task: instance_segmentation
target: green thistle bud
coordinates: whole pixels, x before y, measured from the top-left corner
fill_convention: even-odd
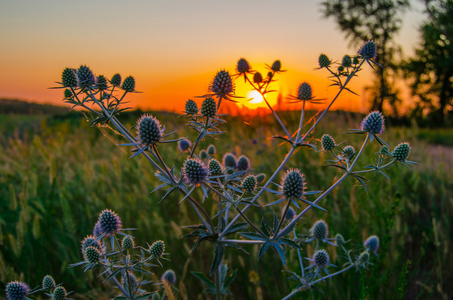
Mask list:
[[[353,64],[355,65],[359,64],[359,59],[356,57],[354,57],[353,60]]]
[[[303,175],[298,169],[289,169],[285,174],[282,179],[282,192],[286,199],[295,198],[301,198],[303,195],[305,188],[305,181]]]
[[[346,146],[343,150],[343,153],[345,157],[349,160],[351,160],[355,154],[355,149],[351,146],[350,145]]]
[[[362,120],[361,125],[361,130],[368,132],[372,134],[383,134],[385,129],[384,117],[383,116],[379,111],[375,111],[371,112]]]
[[[125,236],[122,240],[122,248],[125,249],[130,249],[134,248],[135,244],[134,245],[134,240],[133,238],[129,236]]]
[[[310,85],[307,83],[305,82],[299,85],[298,92],[297,98],[302,101],[308,101],[312,99],[312,89]]]
[[[246,73],[250,71],[251,67],[247,60],[243,58],[240,58],[237,64],[237,66],[236,68],[237,72],[241,74]]]
[[[106,90],[108,88],[107,81],[106,77],[102,75],[99,75],[96,80],[96,84],[95,85],[97,89],[102,90]]]
[[[151,245],[150,250],[151,254],[155,257],[157,258],[162,257],[165,251],[165,245],[163,241],[162,240],[158,240]]]
[[[380,150],[380,154],[389,156],[393,154],[390,152],[388,147],[386,146],[382,146]]]
[[[219,162],[215,159],[211,159],[209,163],[209,173],[214,176],[221,175],[222,173],[222,168]]]
[[[255,176],[251,175],[249,175],[243,180],[242,184],[242,188],[247,192],[251,192],[255,189],[256,185],[256,180]]]
[[[237,166],[236,166],[239,171],[247,171],[250,167],[250,162],[248,158],[246,156],[242,155],[238,160],[237,162]]]
[[[201,114],[206,117],[211,118],[215,116],[217,111],[217,105],[214,99],[210,98],[208,98],[203,101],[201,109]]]
[[[196,114],[198,113],[198,109],[197,105],[193,100],[189,99],[186,103],[185,106],[185,110],[186,114],[191,115]]]
[[[272,65],[271,69],[275,72],[279,72],[281,69],[281,62],[280,60],[276,60]]]
[[[184,168],[183,170],[185,179],[192,184],[200,184],[206,177],[208,172],[207,169],[202,162],[197,159],[192,159],[188,158],[184,164]]]
[[[138,128],[137,132],[139,139],[142,145],[147,146],[152,145],[157,143],[161,140],[162,136],[162,128],[160,123],[154,116],[144,114],[139,120],[138,118],[137,127]]]
[[[344,71],[344,67],[343,66],[339,66],[338,69],[339,72],[343,72]]]
[[[253,77],[253,82],[258,84],[262,82],[263,80],[262,74],[260,72],[256,72]]]
[[[322,53],[319,57],[318,61],[320,68],[325,68],[326,66],[326,68],[330,66],[331,62],[327,55],[323,54]]]
[[[64,94],[64,98],[67,99],[72,98],[73,96],[73,94],[71,90],[69,89],[65,89]]]
[[[62,81],[63,87],[70,87],[74,88],[77,87],[78,83],[75,70],[71,68],[65,68],[62,73]]]
[[[233,169],[236,168],[236,160],[235,156],[231,153],[226,153],[223,158],[223,165],[227,168]]]
[[[410,152],[410,148],[409,144],[405,142],[406,143],[401,143],[395,147],[392,153],[392,155],[395,159],[399,161],[404,162],[406,161],[408,157]]]
[[[321,142],[323,150],[328,151],[333,150],[336,146],[336,144],[334,140],[330,135],[326,134],[324,134],[321,139]]]
[[[337,234],[335,237],[337,247],[338,246],[342,246],[346,244],[346,243],[343,236],[341,234]]]
[[[65,300],[67,297],[67,293],[64,287],[63,286],[59,286],[57,287],[56,287],[52,295],[52,300]]]
[[[256,177],[258,185],[259,184],[263,183],[266,178],[266,174],[262,173],[258,174]]]
[[[200,157],[203,161],[204,160],[208,158],[208,155],[206,151],[205,150],[201,150],[200,153]]]
[[[127,92],[134,92],[135,90],[135,81],[134,77],[130,76],[126,77],[122,85],[122,89]]]
[[[318,221],[314,223],[314,224],[310,230],[311,236],[319,240],[324,240],[327,238],[328,234],[328,227],[325,221],[323,220],[318,220]]]
[[[216,153],[216,149],[214,145],[212,144],[210,145],[209,145],[207,149],[207,153],[212,156],[213,155]]]
[[[343,58],[342,62],[342,66],[345,67],[350,67],[352,64],[352,60],[350,56],[349,55],[345,55]]]
[[[42,288],[47,290],[48,289],[52,289],[56,287],[56,285],[55,281],[52,276],[48,275],[46,275],[43,279],[42,284]]]
[[[101,255],[100,251],[96,248],[92,246],[90,246],[85,249],[85,253],[84,257],[85,261],[87,261],[92,264],[97,264],[99,261]]]
[[[312,257],[312,261],[314,265],[318,268],[323,269],[327,268],[330,262],[330,258],[327,252],[323,249],[315,252]]]
[[[117,73],[113,75],[111,80],[110,81],[111,84],[115,87],[119,87],[121,84],[122,80],[121,75]]]
[[[370,255],[368,251],[363,251],[357,259],[356,264],[356,265],[360,265],[365,266],[369,263],[370,259]]]

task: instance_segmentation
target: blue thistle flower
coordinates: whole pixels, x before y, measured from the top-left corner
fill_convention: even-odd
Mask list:
[[[122,248],[125,249],[130,249],[134,248],[135,245],[134,240],[133,238],[129,236],[125,236],[122,240]]]
[[[16,281],[12,281],[7,284],[6,289],[6,299],[9,300],[23,300],[27,296],[30,291],[30,287],[24,282]]]
[[[46,275],[43,279],[42,284],[42,288],[46,290],[55,288],[56,286],[55,280],[54,280],[52,276],[48,275]]]
[[[217,112],[217,105],[214,99],[210,98],[206,98],[203,102],[202,105],[201,110],[200,110],[202,115],[206,117],[210,117],[211,118],[215,116]]]
[[[149,146],[158,143],[162,138],[162,128],[160,123],[154,116],[144,114],[139,120],[138,118],[137,127],[138,128],[137,132],[139,139],[142,145]]]
[[[226,153],[223,157],[223,165],[227,168],[233,169],[236,168],[236,160],[235,156],[231,153]]]
[[[335,237],[336,245],[338,246],[342,246],[346,244],[344,237],[340,234],[338,233]]]
[[[329,135],[328,134],[324,134],[321,139],[321,141],[322,147],[324,151],[328,151],[333,150],[336,146],[335,140]]]
[[[165,251],[165,243],[161,240],[159,240],[155,242],[150,246],[150,252],[153,256],[157,258],[162,257]]]
[[[204,160],[208,158],[208,154],[207,154],[206,150],[201,150],[200,153],[200,157],[203,161]]]
[[[395,147],[392,153],[392,155],[395,159],[399,161],[404,162],[406,161],[409,155],[410,151],[410,147],[408,143],[406,141],[405,143],[401,143]]]
[[[342,66],[345,67],[350,67],[352,64],[352,59],[349,55],[345,55],[342,60]]]
[[[121,88],[125,91],[128,92],[133,92],[135,91],[135,87],[136,83],[135,82],[135,78],[133,76],[129,76],[124,79],[124,80]]]
[[[89,67],[85,65],[81,65],[77,71],[77,75],[79,87],[83,88],[85,87],[89,87],[95,85],[95,77],[93,73]]]
[[[207,149],[207,153],[212,156],[213,155],[216,153],[216,149],[214,145],[212,144],[210,145],[209,145]]]
[[[98,221],[100,225],[100,230],[102,234],[109,235],[116,233],[122,228],[122,223],[120,218],[116,213],[111,210],[107,209],[104,209],[100,214]]]
[[[111,80],[110,81],[111,85],[115,87],[119,87],[121,85],[122,79],[120,74],[117,73],[113,75]]]
[[[384,117],[383,116],[379,111],[375,111],[371,112],[362,120],[361,125],[361,130],[368,132],[372,134],[383,134],[385,129]]]
[[[286,199],[295,198],[301,198],[303,195],[305,188],[305,182],[303,174],[301,174],[300,170],[296,169],[289,169],[285,174],[282,179],[282,192]]]
[[[71,90],[69,89],[65,89],[64,93],[64,97],[65,99],[69,99],[73,97],[73,94]]]
[[[183,170],[185,179],[192,184],[200,184],[206,177],[208,173],[206,166],[200,161],[198,159],[194,159],[188,158],[184,164],[184,168]]]
[[[286,214],[285,218],[290,221],[293,220],[296,215],[297,215],[295,211],[292,207],[289,207]]]
[[[330,258],[326,250],[322,249],[323,250],[318,250],[313,254],[312,259],[313,265],[320,269],[324,269],[327,268],[330,262]]]
[[[373,251],[375,254],[379,248],[379,238],[375,235],[371,235],[373,236],[368,237],[366,241],[365,239],[364,245],[367,251]]]
[[[237,63],[237,67],[236,68],[237,72],[241,74],[248,73],[251,69],[251,67],[247,60],[243,58],[240,58]]]
[[[92,264],[97,264],[99,261],[101,254],[101,252],[96,248],[92,246],[90,246],[86,248],[84,254],[84,260],[87,261]]]
[[[368,60],[369,59],[375,60],[377,57],[377,47],[375,43],[371,40],[367,42],[358,50],[358,54],[362,57]]]
[[[95,85],[97,89],[102,90],[106,90],[108,88],[107,81],[106,77],[102,75],[99,75],[96,79],[96,83]]]
[[[256,174],[257,183],[260,184],[266,179],[266,174],[262,173],[261,173],[257,175]]]
[[[263,78],[261,73],[260,72],[256,72],[253,77],[253,82],[258,84],[262,82],[263,82]]]
[[[99,221],[95,224],[95,225],[93,229],[92,235],[96,238],[97,238],[102,235],[102,234]]]
[[[222,168],[219,162],[215,159],[211,159],[208,166],[209,168],[209,174],[214,176],[221,175],[222,173]]]
[[[255,191],[256,184],[256,180],[255,176],[251,175],[248,175],[242,182],[242,188],[247,192],[252,192],[254,189]]]
[[[272,71],[276,72],[280,72],[281,70],[281,61],[279,60],[275,60],[271,67]]]
[[[74,88],[78,86],[78,81],[77,79],[75,70],[71,68],[65,68],[62,73],[62,81],[63,87],[65,87]]]
[[[319,240],[324,240],[327,238],[328,234],[328,226],[324,220],[319,220],[317,221],[316,221],[310,230],[311,234],[311,236]]]
[[[96,242],[96,237],[92,235],[87,235],[81,243],[81,248],[82,254],[84,254],[87,247],[91,246],[96,248],[101,251],[102,251],[103,247],[100,240],[97,240]]]
[[[356,266],[366,267],[369,263],[370,259],[370,255],[368,251],[363,251],[357,258],[356,262],[355,263]]]
[[[188,150],[192,145],[192,143],[187,139],[182,139],[178,141],[178,148],[180,152],[184,152]]]
[[[230,94],[234,91],[234,86],[229,72],[225,70],[220,70],[222,71],[217,72],[209,88],[210,92],[211,91],[218,96],[222,96],[220,97],[226,96]]]
[[[189,99],[186,103],[185,106],[185,110],[186,114],[191,115],[197,114],[198,113],[198,109],[197,105],[193,100]]]
[[[302,101],[307,101],[312,100],[312,89],[310,85],[308,83],[304,82],[299,86],[298,91],[297,99],[301,100]]]
[[[247,171],[250,167],[250,162],[248,158],[246,156],[242,155],[243,156],[240,156],[237,162],[237,166],[236,166],[239,171]]]
[[[165,271],[161,278],[162,283],[164,281],[165,281],[172,285],[174,285],[175,284],[177,279],[176,278],[175,272],[173,270],[169,269],[170,270]]]
[[[65,300],[67,298],[67,294],[66,290],[63,286],[59,286],[57,287],[56,287],[52,295],[52,300]]]
[[[343,149],[343,153],[345,157],[349,160],[350,160],[354,157],[355,153],[355,149],[353,148],[354,147],[349,145],[347,146]]]
[[[331,62],[327,55],[323,54],[321,54],[318,59],[319,67],[322,68],[326,68],[330,66]]]

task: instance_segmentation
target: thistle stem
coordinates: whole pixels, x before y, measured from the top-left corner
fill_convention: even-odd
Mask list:
[[[287,203],[282,213],[282,215],[277,227],[277,228],[274,234],[275,234],[274,239],[275,241],[275,238],[278,234],[282,224],[285,219],[286,215],[291,203],[292,199],[290,198],[289,198]]]

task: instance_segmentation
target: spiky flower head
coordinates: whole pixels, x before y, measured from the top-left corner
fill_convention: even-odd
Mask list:
[[[338,69],[339,72],[343,72],[344,71],[344,67],[343,66],[339,66]]]
[[[295,198],[301,198],[303,195],[305,188],[305,182],[303,174],[301,174],[300,170],[296,169],[289,169],[285,174],[282,179],[282,192],[286,199]]]
[[[237,72],[241,74],[249,72],[251,69],[251,67],[247,60],[244,58],[240,58],[237,63],[237,67],[236,68]]]
[[[12,281],[7,284],[6,289],[6,299],[9,300],[23,300],[27,296],[30,291],[30,289],[28,285],[24,282],[16,281]]]
[[[96,79],[96,88],[100,90],[106,90],[108,87],[107,82],[107,78],[105,76],[101,75],[99,75]]]
[[[190,158],[185,161],[184,166],[184,175],[186,180],[192,184],[200,184],[206,177],[208,172],[207,169],[202,162],[197,159],[194,159]]]
[[[213,155],[216,153],[216,149],[214,145],[212,144],[210,145],[209,145],[207,149],[207,153],[212,156]]]
[[[362,57],[366,59],[371,59],[375,60],[377,56],[377,47],[373,40],[371,40],[367,42],[358,50],[358,54]]]
[[[154,116],[144,114],[137,122],[138,126],[136,127],[138,128],[137,133],[140,141],[142,145],[149,146],[157,143],[161,140],[162,136],[162,128],[160,123]]]
[[[52,295],[52,300],[65,300],[67,297],[67,293],[64,287],[63,286],[59,286],[57,287],[56,287]]]
[[[182,139],[178,141],[178,148],[180,152],[184,152],[188,150],[191,146],[193,144],[187,139]]]
[[[92,235],[96,238],[97,238],[102,235],[102,234],[99,221],[95,224],[95,225],[93,229],[93,231]]]
[[[161,240],[157,240],[159,241],[156,241],[151,245],[150,250],[151,254],[155,257],[159,258],[160,257],[164,254],[165,250],[165,245],[163,241]]]
[[[213,117],[216,115],[217,109],[217,105],[214,99],[210,98],[208,98],[203,101],[201,109],[201,114],[206,117]]]
[[[235,156],[231,153],[226,153],[223,157],[223,164],[226,168],[230,168],[232,169],[236,168],[236,160]]]
[[[135,245],[134,240],[133,238],[129,236],[125,236],[122,240],[122,248],[125,249],[130,249],[134,248]]]
[[[310,230],[311,236],[319,240],[323,240],[327,238],[328,234],[328,226],[324,220],[319,220],[315,222]]]
[[[337,247],[338,246],[342,246],[346,244],[344,237],[340,234],[338,234],[340,233],[336,234],[335,239]]]
[[[262,74],[260,72],[256,72],[253,77],[253,82],[258,84],[262,82],[263,80]]]
[[[197,114],[198,112],[198,108],[196,102],[190,99],[187,101],[185,105],[185,110],[186,114],[191,115]]]
[[[271,67],[272,71],[276,72],[280,72],[281,70],[281,61],[279,60],[275,60]]]
[[[349,145],[345,147],[344,146],[343,153],[348,160],[352,159],[352,158],[355,154],[355,150],[353,146]]]
[[[77,75],[79,86],[83,88],[83,87],[87,87],[92,86],[95,84],[95,77],[93,73],[89,67],[85,65],[81,65],[77,71]]]
[[[359,60],[356,56],[355,58],[354,56],[352,64],[353,63],[355,65],[359,64]]]
[[[324,134],[321,139],[321,142],[323,150],[328,151],[333,150],[336,146],[336,144],[333,138],[328,134]]]
[[[234,88],[232,80],[230,75],[228,71],[224,70],[220,70],[222,71],[217,72],[213,81],[210,86],[210,91],[211,91],[217,95],[221,96],[231,94],[234,90]]]
[[[369,263],[370,257],[370,255],[368,251],[363,251],[359,256],[357,259],[356,264],[356,265],[360,265],[365,266]]]
[[[101,255],[101,252],[96,248],[92,246],[90,246],[85,249],[84,258],[84,260],[87,261],[92,264],[97,264]]]
[[[292,220],[293,220],[296,215],[296,214],[295,210],[291,207],[289,207],[286,214],[285,218],[291,221]]]
[[[410,151],[410,147],[408,143],[406,142],[402,143],[401,143],[395,147],[392,153],[392,155],[395,159],[399,161],[404,162],[406,161],[409,155]]]
[[[209,162],[209,173],[214,176],[223,174],[222,173],[222,168],[219,162],[215,159],[211,159]]]
[[[203,161],[204,160],[208,158],[208,154],[207,154],[206,150],[201,150],[200,153],[200,157]]]
[[[312,259],[313,264],[318,268],[323,269],[327,268],[330,262],[330,258],[326,250],[322,249],[323,250],[318,250],[313,254]]]
[[[164,280],[172,285],[174,285],[176,282],[176,276],[174,271],[170,269],[166,271],[165,271],[161,278],[162,283]]]
[[[248,175],[242,182],[242,188],[247,192],[251,192],[255,189],[256,185],[256,180],[255,176],[251,175]]]
[[[323,54],[321,54],[318,59],[318,61],[320,68],[329,67],[331,63],[331,62],[327,55]]]
[[[133,92],[135,91],[135,87],[136,83],[135,82],[135,78],[133,76],[129,76],[124,79],[124,80],[121,88],[125,91],[128,92]]]
[[[342,60],[342,66],[345,67],[350,67],[352,64],[352,59],[349,55],[345,55]]]
[[[298,90],[297,98],[302,101],[308,101],[312,99],[312,91],[311,87],[308,83],[304,82],[300,84]]]
[[[364,245],[367,250],[370,251],[376,252],[379,248],[379,238],[375,235],[371,235],[373,236],[368,237],[366,241],[365,239]]]
[[[122,79],[120,74],[117,73],[113,75],[110,81],[111,85],[115,87],[119,87],[121,85]]]
[[[247,171],[250,167],[250,162],[248,158],[244,155],[240,156],[237,162],[237,169],[240,171]]]
[[[107,209],[104,209],[100,214],[98,221],[100,225],[100,230],[103,234],[110,235],[115,233],[119,231],[122,227],[122,222],[120,218],[116,213],[111,210]]]
[[[82,254],[84,254],[87,247],[91,246],[97,248],[98,250],[102,250],[103,248],[100,240],[97,240],[96,242],[96,237],[92,235],[87,235],[81,243],[81,248]]]
[[[361,130],[368,132],[372,134],[383,134],[383,133],[385,129],[384,116],[378,111],[372,111],[362,120],[361,125]]]
[[[78,83],[75,70],[71,68],[65,68],[62,73],[62,81],[63,87],[73,87],[71,88],[77,87]]]
[[[264,182],[264,181],[266,178],[266,174],[262,173],[258,174],[256,177],[258,185],[259,184],[263,182]]]
[[[42,284],[42,288],[48,290],[46,289],[51,289],[55,288],[56,284],[55,281],[52,276],[48,275],[46,275],[43,279]]]
[[[64,98],[69,99],[67,98],[72,98],[73,96],[73,92],[69,89],[65,89],[64,92]]]

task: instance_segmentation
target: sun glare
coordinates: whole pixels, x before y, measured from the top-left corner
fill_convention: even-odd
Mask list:
[[[257,104],[263,102],[264,100],[262,96],[258,91],[254,90],[247,92],[247,97],[249,101],[250,104]]]

